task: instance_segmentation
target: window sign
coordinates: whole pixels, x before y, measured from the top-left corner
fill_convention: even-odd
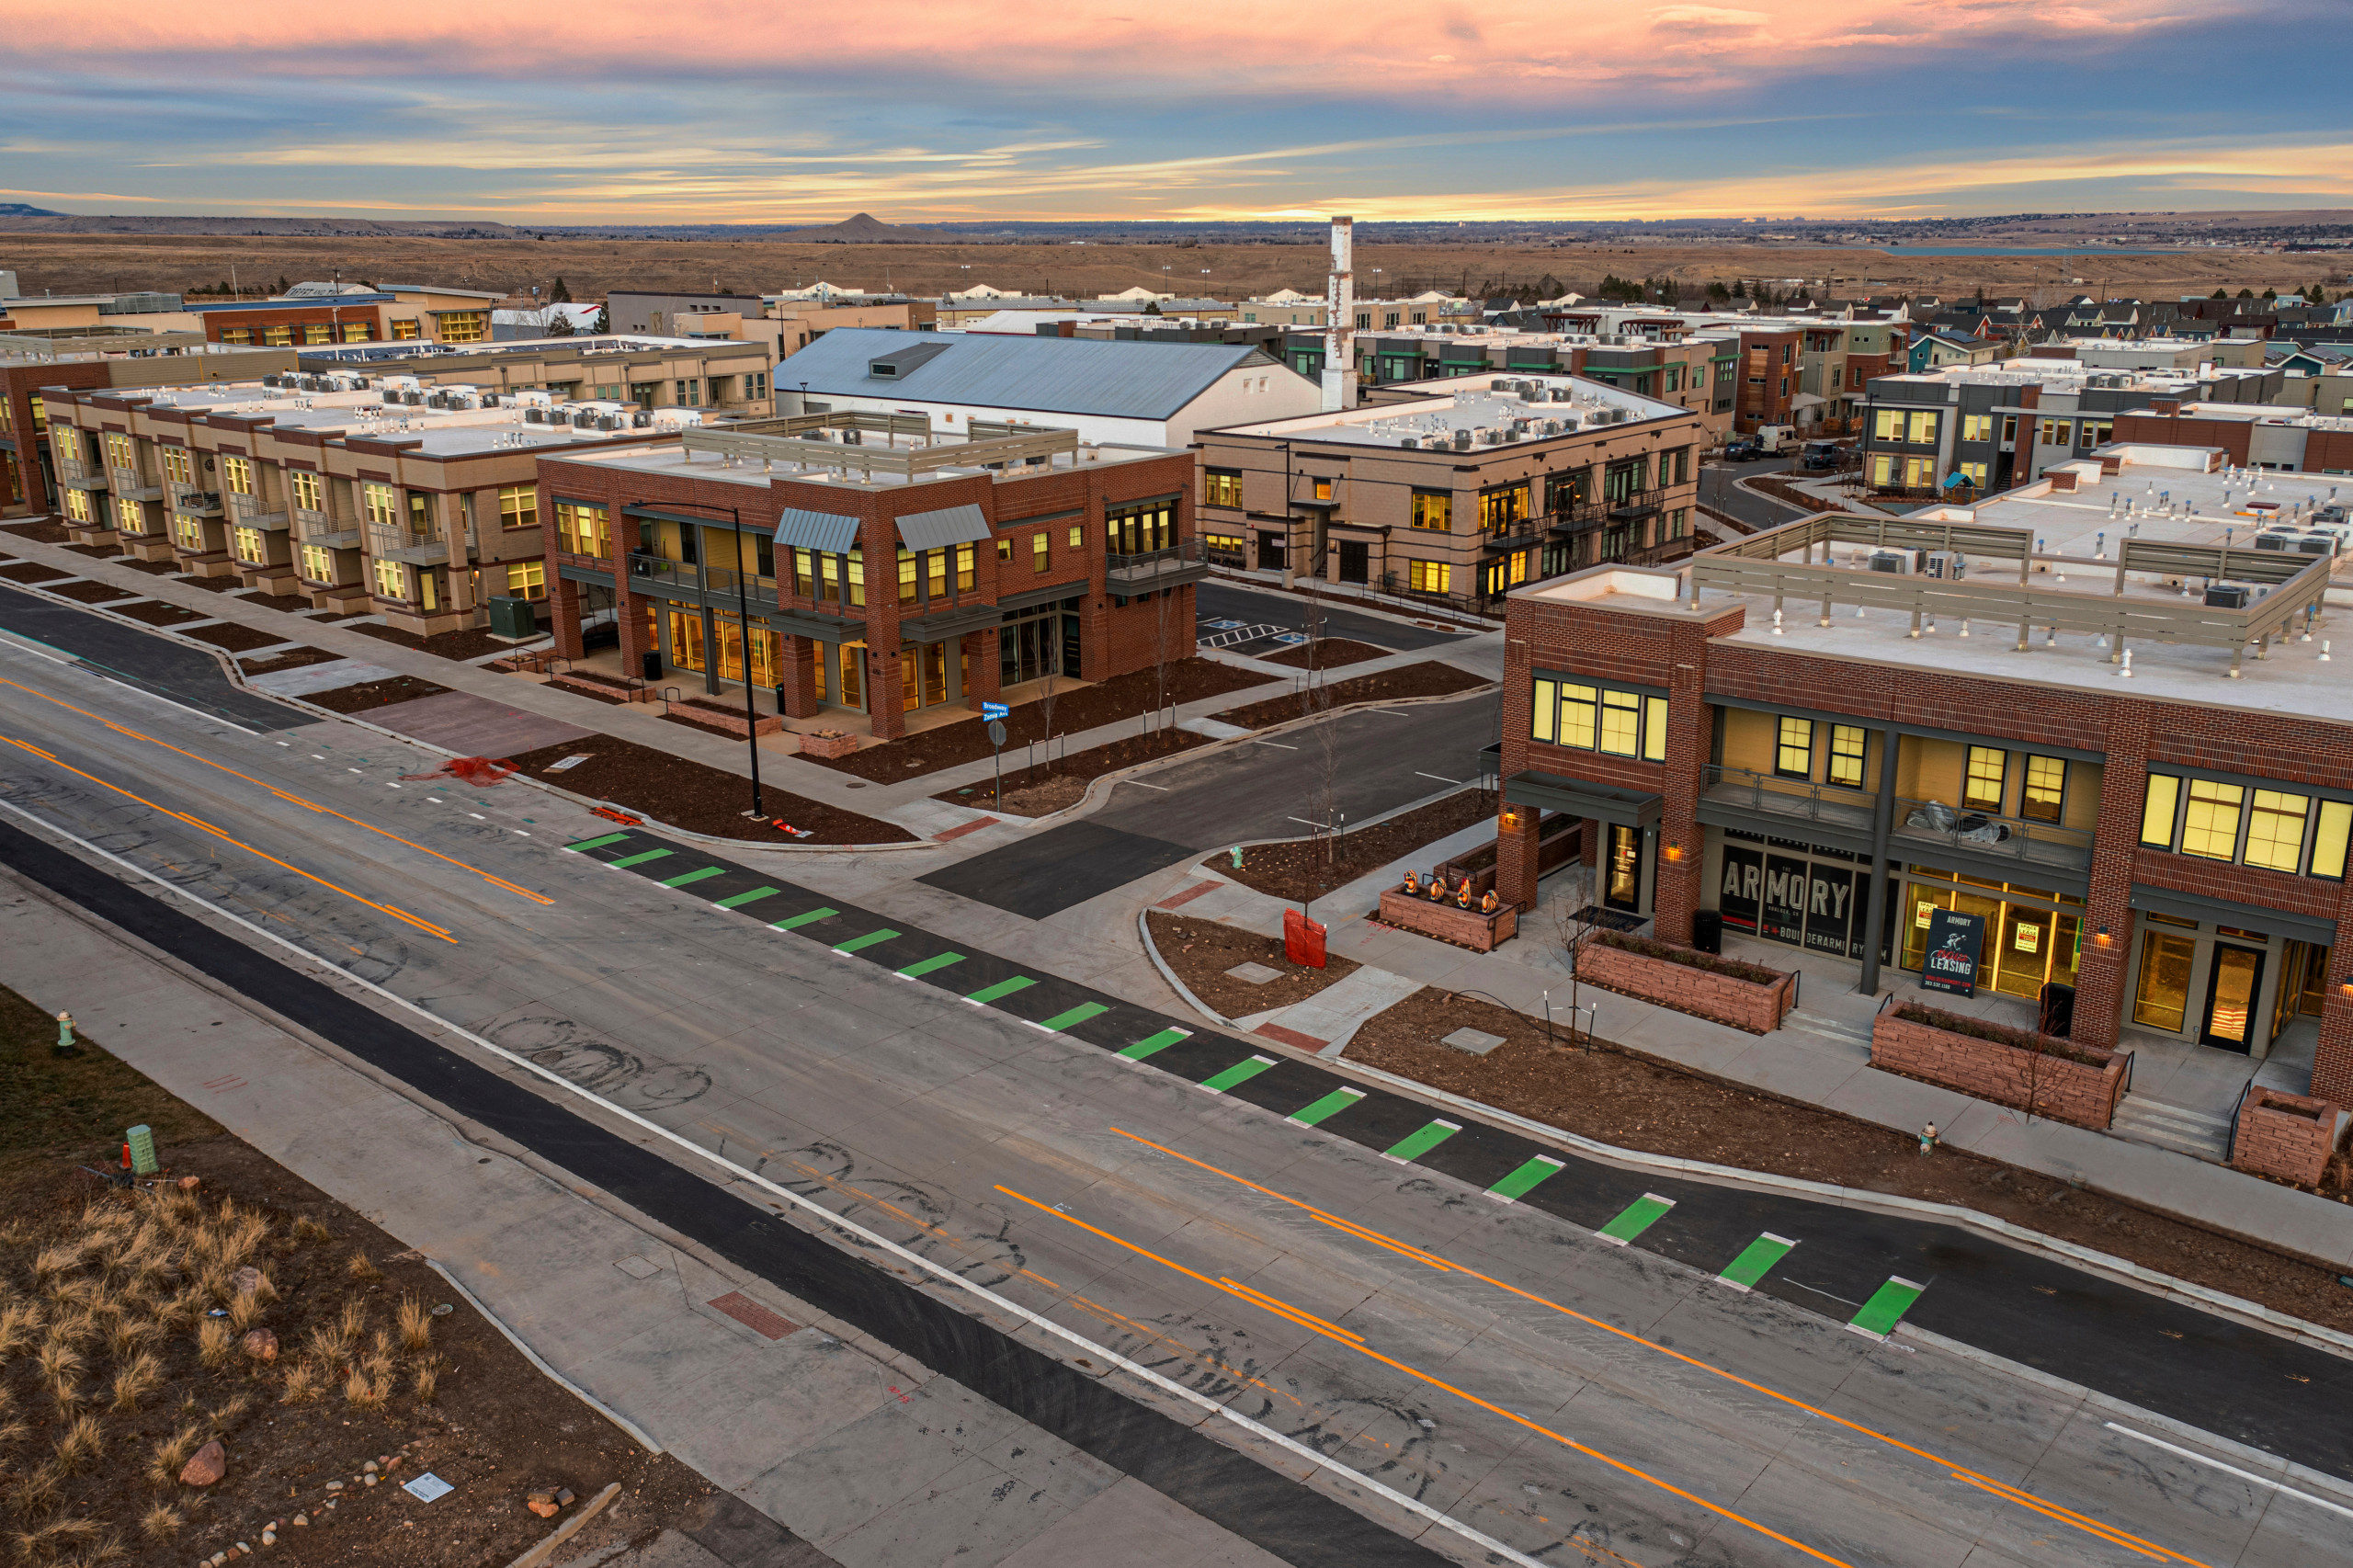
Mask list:
[[[1938,908],[1930,912],[1927,951],[1921,983],[1924,988],[1966,996],[1974,996],[1985,924],[1982,915]]]
[[[1767,938],[1794,945],[1802,945],[1810,874],[1806,862],[1768,855],[1767,858],[1757,934]]]

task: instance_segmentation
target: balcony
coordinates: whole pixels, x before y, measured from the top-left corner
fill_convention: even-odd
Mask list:
[[[441,564],[448,560],[448,546],[434,535],[396,528],[369,527],[366,530],[368,553],[374,558],[417,565]]]
[[[1896,796],[1889,840],[1890,858],[1930,860],[1963,869],[1996,861],[2004,871],[2027,870],[2053,874],[2060,881],[2082,881],[2090,865],[2094,835],[2087,831]],[[1709,819],[1736,813],[1743,825],[1802,839],[1826,836],[1852,848],[1869,848],[1876,803],[1869,790],[1847,789],[1741,768],[1713,766],[1703,770],[1701,804],[1720,808]]]
[[[628,556],[628,591],[699,603],[707,599],[716,605],[733,605],[738,601],[739,588],[745,604],[773,611],[780,603],[775,578],[745,574],[738,571],[640,553]]]
[[[1483,533],[1480,537],[1480,548],[1485,553],[1507,553],[1533,547],[1543,541],[1549,529],[1546,521],[1540,515],[1516,520]]]
[[[191,486],[174,484],[171,488],[171,505],[174,510],[192,517],[217,517],[222,514],[222,501],[220,492],[200,490]]]
[[[230,521],[238,526],[282,532],[290,527],[290,513],[284,509],[267,509],[260,497],[230,492],[225,497]]]
[[[57,473],[61,483],[69,488],[88,491],[103,491],[108,487],[108,481],[103,470],[75,459],[63,458],[57,462]]]
[[[134,468],[113,468],[108,471],[111,490],[118,497],[141,502],[154,502],[163,499],[164,490],[160,484],[147,483]]]
[[[1209,562],[1201,538],[1183,540],[1169,549],[1133,554],[1110,554],[1107,559],[1107,591],[1117,596],[1132,597],[1201,580],[1209,575]]]

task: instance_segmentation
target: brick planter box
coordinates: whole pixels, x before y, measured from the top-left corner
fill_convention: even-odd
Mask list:
[[[800,737],[800,749],[802,754],[819,758],[838,758],[853,755],[858,748],[858,737],[849,734],[828,735],[816,733],[802,733]]]
[[[2234,1168],[2315,1187],[2325,1174],[2336,1134],[2340,1109],[2330,1101],[2257,1086],[2247,1094],[2239,1110],[2231,1163]]]
[[[665,713],[740,738],[745,735],[747,725],[744,714],[723,712],[709,707],[691,702],[665,702]],[[752,734],[763,736],[779,733],[782,727],[782,718],[773,715],[760,715],[749,727]]]
[[[1756,982],[1592,940],[1586,941],[1576,956],[1577,980],[1757,1034],[1767,1033],[1779,1027],[1794,1002],[1794,976],[1780,972],[1769,983]]]
[[[2108,1130],[2126,1080],[2131,1055],[2016,1030],[2020,1040],[2048,1040],[2048,1049],[2039,1051],[1902,1017],[1903,1008],[1888,1006],[1876,1016],[1872,1030],[1871,1064],[1981,1098],[2097,1131]]]
[[[1393,889],[1381,893],[1379,918],[1385,924],[1480,952],[1488,951],[1517,935],[1517,911],[1507,905],[1491,914],[1460,908],[1450,900],[1439,903]]]
[[[551,685],[608,699],[629,702],[650,702],[656,699],[657,694],[653,688],[644,687],[631,688],[617,681],[570,672],[551,676]]]

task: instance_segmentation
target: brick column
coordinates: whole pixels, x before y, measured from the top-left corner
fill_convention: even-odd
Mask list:
[[[1522,911],[1533,910],[1538,900],[1540,811],[1533,806],[1505,805],[1498,815],[1497,833],[1496,891],[1500,903]]]
[[[585,655],[584,636],[580,621],[581,611],[579,584],[552,574],[548,583],[549,591],[548,608],[557,656],[568,659],[579,659]]]
[[[1703,835],[1696,813],[1703,767],[1711,751],[1711,710],[1704,698],[1702,675],[1706,634],[1701,627],[1677,627],[1675,635],[1675,662],[1669,683],[1668,733],[1654,881],[1654,930],[1662,940],[1688,945],[1702,894]]]
[[[2108,728],[2106,766],[2097,823],[2085,922],[2086,933],[2077,978],[2071,1038],[2088,1044],[2113,1048],[2119,1038],[2125,997],[2125,981],[2133,947],[2135,918],[2130,904],[2131,867],[2144,799],[2149,733],[2148,710],[2139,703],[2119,703]]]
[[[795,635],[782,637],[780,700],[787,718],[813,719],[821,711],[816,687],[818,645],[814,640]]]
[[[999,629],[993,628],[966,634],[961,642],[968,660],[965,685],[965,706],[973,712],[980,712],[983,703],[1001,700],[1001,655]]]
[[[873,735],[881,740],[896,740],[905,734],[901,650],[894,644],[885,650],[870,647],[866,652],[867,683],[865,696]]]
[[[2336,1102],[2339,1106],[2353,1105],[2353,881],[2346,883],[2340,893],[2336,913],[2338,937],[2331,949],[2314,1067],[2309,1094]]]

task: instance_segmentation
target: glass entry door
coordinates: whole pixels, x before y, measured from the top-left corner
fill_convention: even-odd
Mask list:
[[[2245,949],[2218,942],[2214,948],[2200,1043],[2248,1054],[2266,954],[2262,950]]]
[[[1614,824],[1608,826],[1606,860],[1604,868],[1605,886],[1603,903],[1609,907],[1632,912],[1639,912],[1642,872],[1642,834],[1638,828]]]

